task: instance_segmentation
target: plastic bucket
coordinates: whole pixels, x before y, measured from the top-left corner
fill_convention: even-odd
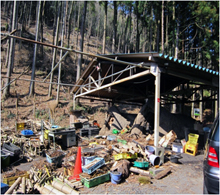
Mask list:
[[[112,183],[115,184],[119,184],[121,180],[121,177],[122,173],[120,173],[116,171],[117,172],[110,172],[111,180]]]
[[[159,157],[155,155],[151,154],[149,157],[149,159],[151,163],[153,166],[161,164],[160,163],[160,157]]]
[[[148,155],[154,154],[155,150],[156,149],[152,146],[146,146],[145,149],[145,153]]]

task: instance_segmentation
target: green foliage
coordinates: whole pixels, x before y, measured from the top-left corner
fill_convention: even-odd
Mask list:
[[[205,97],[209,97],[211,95],[210,91],[206,90],[204,90],[203,94]]]

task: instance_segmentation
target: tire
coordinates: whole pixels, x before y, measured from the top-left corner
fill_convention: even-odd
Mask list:
[[[204,180],[203,183],[203,194],[209,194],[206,186]]]

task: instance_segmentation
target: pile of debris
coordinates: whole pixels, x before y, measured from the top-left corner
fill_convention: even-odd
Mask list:
[[[33,162],[31,169],[26,173],[14,175],[10,175],[6,172],[2,174],[4,183],[9,186],[5,194],[18,192],[25,194],[37,193],[46,194],[52,193],[59,194],[78,194],[81,187],[85,187],[90,188],[109,181],[115,184],[121,183],[129,177],[131,173],[145,176],[139,179],[149,183],[154,179],[160,179],[170,173],[174,163],[178,163],[178,160],[185,149],[186,139],[178,139],[181,133],[177,133],[173,130],[166,131],[160,137],[157,148],[154,145],[154,135],[151,128],[152,111],[147,112],[149,106],[145,104],[136,118],[127,120],[119,111],[116,107],[111,107],[105,119],[105,123],[101,129],[97,121],[93,122],[92,126],[84,117],[77,117],[77,120],[71,122],[72,126],[71,129],[64,129],[57,126],[55,127],[47,123],[43,124],[38,122],[38,129],[33,131],[33,134],[22,136],[16,130],[14,133],[2,132],[2,148],[1,152],[8,153],[12,157],[17,158],[11,165],[18,161],[18,158],[22,159],[26,158],[30,162],[37,156],[44,158],[40,163]],[[54,140],[63,140],[65,147],[59,144]],[[51,142],[50,136],[53,136],[54,143]],[[62,135],[62,139],[54,139],[58,138]],[[80,119],[85,120],[80,123]],[[3,159],[4,163],[7,160]]]

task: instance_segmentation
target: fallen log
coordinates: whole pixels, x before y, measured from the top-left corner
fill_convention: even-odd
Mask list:
[[[130,167],[130,171],[136,173],[138,173],[145,176],[150,176],[152,179],[152,177],[149,172],[150,171],[146,171],[135,167]]]
[[[55,194],[55,193],[46,188],[42,186],[41,188],[37,182],[35,185],[35,188],[42,194]]]
[[[67,194],[79,194],[79,192],[78,192],[65,184],[62,182],[57,181],[53,181],[52,184],[52,186],[64,193]]]
[[[66,195],[64,193],[59,190],[58,190],[50,185],[46,184],[45,185],[44,187],[51,191],[52,192],[58,195]]]
[[[20,177],[18,178],[17,179],[13,184],[5,193],[6,194],[12,194],[13,191],[21,181],[23,179]]]
[[[170,172],[172,168],[170,167],[168,167],[166,168],[155,176],[154,178],[156,179],[160,179],[166,175]]]

